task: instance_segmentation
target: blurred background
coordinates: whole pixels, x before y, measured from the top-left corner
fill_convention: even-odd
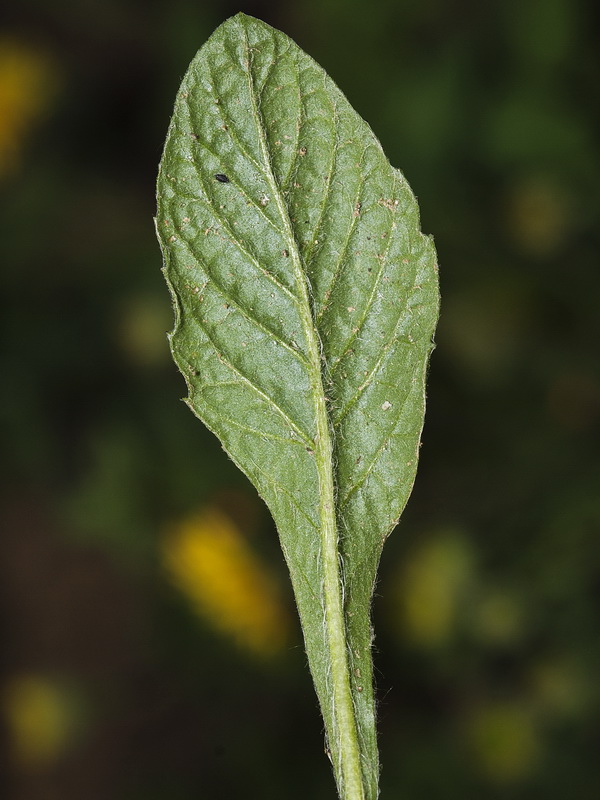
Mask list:
[[[271,519],[250,485],[180,400],[186,389],[167,352],[172,315],[153,229],[155,173],[179,81],[194,53],[223,19],[242,9],[286,31],[327,70],[372,127],[419,197],[424,231],[434,233],[440,257],[443,310],[430,372],[428,409],[418,481],[401,523],[385,548],[374,609],[383,799],[422,800],[475,797],[503,800],[593,800],[600,796],[599,666],[600,522],[599,214],[598,88],[600,11],[592,0],[400,0],[309,0],[235,3],[222,0],[23,0],[3,7],[0,31],[0,179],[2,247],[2,465],[0,528],[0,796],[13,800],[192,800],[200,798],[333,799],[335,792],[288,581]]]

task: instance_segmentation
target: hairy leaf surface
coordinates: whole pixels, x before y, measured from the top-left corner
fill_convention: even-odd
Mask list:
[[[399,518],[414,482],[424,412],[425,376],[438,309],[437,266],[432,240],[420,233],[417,203],[403,175],[389,164],[376,137],[323,70],[288,37],[257,20],[240,14],[224,23],[198,52],[180,87],[159,173],[157,227],[176,310],[176,325],[171,337],[172,353],[187,382],[191,409],[220,439],[227,453],[251,480],[273,514],[292,579],[311,669],[325,720],[328,744],[341,797],[374,799],[377,795],[378,770],[371,658],[370,603],[382,544]]]

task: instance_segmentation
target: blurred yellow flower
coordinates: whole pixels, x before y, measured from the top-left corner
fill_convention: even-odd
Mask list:
[[[70,698],[63,688],[53,681],[43,676],[23,674],[14,676],[5,683],[2,694],[2,708],[8,734],[11,759],[15,765],[28,768],[42,766],[53,761],[61,755],[72,733],[74,722],[73,710]]]
[[[48,106],[55,92],[57,80],[55,65],[48,56],[31,47],[9,39],[0,40],[0,179],[17,169],[20,164],[24,138]]]
[[[408,557],[397,578],[397,589],[394,599],[402,634],[415,645],[428,648],[442,646],[453,636],[460,604],[472,577],[472,555],[467,541],[459,533],[443,531],[437,536],[426,542]]]
[[[216,628],[234,639],[239,646],[257,655],[267,657],[274,655],[284,646],[288,633],[290,621],[275,578],[248,545],[242,532],[230,517],[216,507],[208,507],[200,513],[181,522],[166,536],[163,545],[163,563],[173,582],[188,599],[197,613]]]
[[[533,714],[524,706],[516,701],[506,701],[478,708],[470,721],[469,734],[471,746],[480,768],[489,778],[498,783],[511,783],[524,778],[530,774],[538,764],[541,746]]]

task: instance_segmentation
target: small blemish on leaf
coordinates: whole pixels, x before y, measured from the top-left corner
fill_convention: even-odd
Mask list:
[[[382,410],[386,411],[390,409],[392,406],[392,404],[388,401],[387,400],[381,405]]]
[[[307,151],[307,149],[304,145],[303,147],[299,148],[299,154],[302,156],[306,155]]]

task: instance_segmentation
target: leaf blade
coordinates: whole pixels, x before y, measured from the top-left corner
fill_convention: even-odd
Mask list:
[[[340,795],[349,798],[376,798],[378,771],[373,699],[369,607],[381,547],[406,502],[414,478],[424,407],[424,380],[438,304],[434,245],[420,233],[417,204],[401,173],[390,167],[376,138],[321,68],[288,38],[257,20],[240,15],[224,23],[201,49],[184,78],[169,131],[159,175],[157,228],[165,259],[165,271],[177,310],[171,342],[175,359],[187,379],[190,407],[220,439],[235,463],[248,475],[273,513],[294,586],[311,668],[324,716]]]

